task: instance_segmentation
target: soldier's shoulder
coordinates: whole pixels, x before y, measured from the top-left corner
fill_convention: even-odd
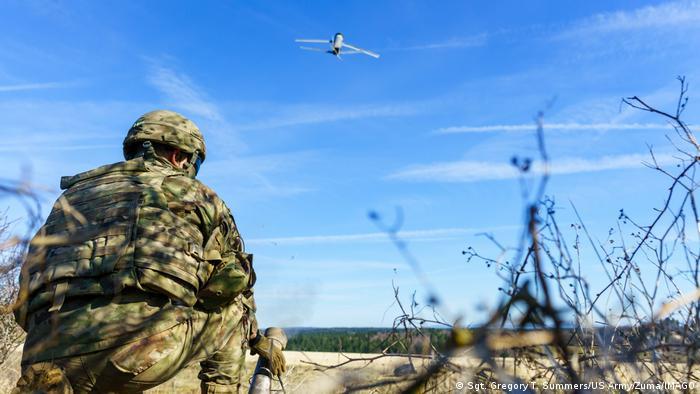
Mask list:
[[[142,171],[145,169],[143,161],[133,160],[123,161],[105,165],[83,172],[70,176],[65,176],[61,177],[60,186],[63,190],[68,189],[80,182],[81,182],[115,173],[122,173],[138,171]]]
[[[180,189],[182,198],[192,199],[222,207],[226,207],[225,203],[219,195],[211,188],[198,179],[194,179],[184,175],[176,175],[167,177],[165,182],[171,190]]]
[[[223,222],[230,222],[229,227],[234,227],[231,211],[221,197],[212,189],[199,180],[188,177],[184,175],[178,176],[167,177],[164,183],[164,187],[175,201],[191,204],[197,207],[203,220],[207,225],[216,226]]]

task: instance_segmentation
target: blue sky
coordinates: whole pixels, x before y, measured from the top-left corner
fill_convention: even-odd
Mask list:
[[[554,175],[548,192],[561,203],[561,221],[572,221],[571,200],[591,227],[604,237],[621,208],[643,221],[662,200],[665,179],[640,164],[649,159],[647,145],[652,145],[661,162],[670,165],[672,149],[665,136],[670,130],[661,119],[620,107],[620,97],[638,94],[661,108],[673,108],[678,90],[676,75],[687,75],[691,89],[686,121],[696,123],[700,109],[694,98],[700,75],[700,5],[694,2],[624,1],[590,2],[519,1],[501,2],[304,2],[116,2],[11,1],[0,4],[3,23],[0,27],[0,159],[5,179],[18,179],[28,170],[32,181],[43,188],[46,209],[58,194],[59,177],[121,160],[121,141],[133,120],[156,107],[177,110],[194,120],[203,130],[210,151],[199,177],[216,190],[231,207],[249,250],[254,253],[259,280],[256,289],[261,325],[348,326],[390,326],[394,314],[392,280],[406,297],[416,288],[420,302],[424,296],[420,283],[402,257],[366,214],[373,209],[391,223],[398,206],[403,211],[402,238],[440,292],[446,314],[472,324],[484,316],[477,306],[494,304],[500,282],[490,268],[466,263],[461,251],[470,245],[496,253],[480,232],[490,232],[506,245],[516,245],[522,220],[522,198],[511,156],[536,156],[533,117],[543,108]],[[380,59],[348,55],[341,61],[327,55],[299,50],[294,38],[329,38],[340,30],[350,43],[382,54]],[[2,199],[15,219],[24,215],[15,202]],[[601,273],[590,267],[592,278]]]

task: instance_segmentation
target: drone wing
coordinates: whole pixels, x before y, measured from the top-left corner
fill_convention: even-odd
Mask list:
[[[358,52],[368,55],[375,58],[379,58],[380,56],[379,54],[366,50],[360,48],[344,43],[343,42],[343,47],[346,47]]]
[[[295,42],[312,43],[328,43],[333,42],[328,40],[314,39],[295,39]]]

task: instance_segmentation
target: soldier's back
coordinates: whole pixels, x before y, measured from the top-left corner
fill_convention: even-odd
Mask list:
[[[204,244],[214,227],[228,211],[222,200],[210,189],[197,180],[186,176],[162,161],[137,159],[104,166],[70,177],[63,177],[61,184],[64,192],[56,202],[45,224],[37,234],[27,256],[21,278],[27,299],[19,313],[19,321],[29,333],[25,346],[24,362],[31,362],[101,350],[159,332],[189,317],[193,311],[178,306],[193,306],[196,302],[196,294],[213,270],[206,262]]]

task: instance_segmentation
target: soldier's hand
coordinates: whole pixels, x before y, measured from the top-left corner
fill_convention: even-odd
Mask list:
[[[279,376],[286,371],[286,362],[282,351],[279,345],[275,343],[272,339],[266,337],[258,332],[258,336],[251,341],[251,349],[267,360],[270,366],[270,370],[274,375]]]

